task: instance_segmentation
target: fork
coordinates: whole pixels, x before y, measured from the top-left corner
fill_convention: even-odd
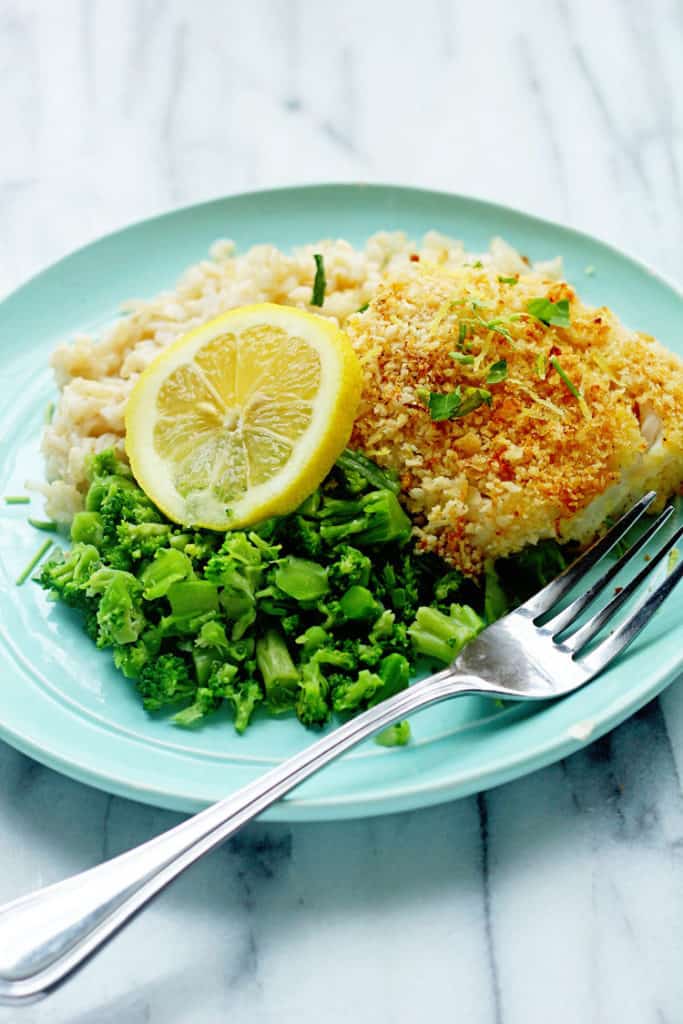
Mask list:
[[[175,877],[300,783],[348,749],[417,710],[458,695],[474,694],[514,701],[546,700],[565,696],[587,683],[612,662],[646,625],[683,576],[683,559],[641,599],[633,611],[604,639],[598,636],[683,535],[679,527],[623,589],[617,588],[605,605],[584,623],[583,614],[671,517],[674,507],[667,507],[625,554],[574,600],[562,607],[563,600],[617,544],[652,504],[656,493],[650,492],[634,505],[617,523],[558,577],[515,610],[488,627],[445,668],[352,719],[239,791],[146,843],[82,873],[0,907],[0,1001],[10,1005],[36,1000],[60,984]]]

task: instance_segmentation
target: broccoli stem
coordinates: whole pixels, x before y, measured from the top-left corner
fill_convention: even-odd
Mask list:
[[[337,464],[341,469],[352,473],[356,473],[365,478],[374,489],[387,489],[396,494],[400,491],[400,485],[398,479],[389,473],[381,470],[378,466],[361,452],[345,449],[337,460]]]
[[[450,616],[430,606],[422,606],[418,608],[415,621],[408,630],[416,652],[425,656],[439,660],[447,664],[451,662],[468,642],[484,627],[484,621],[468,606],[452,605]]]
[[[256,661],[263,678],[267,698],[275,708],[294,707],[299,683],[299,674],[293,662],[283,636],[276,628],[270,628],[256,641]]]

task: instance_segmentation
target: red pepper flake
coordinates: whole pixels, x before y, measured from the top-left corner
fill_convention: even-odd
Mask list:
[[[410,257],[410,261],[415,262],[419,262],[420,258],[419,254],[415,253],[411,253],[409,259]]]

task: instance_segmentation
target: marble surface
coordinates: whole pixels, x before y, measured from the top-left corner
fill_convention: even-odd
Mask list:
[[[579,0],[331,2],[327,0],[116,0],[0,0],[0,290],[7,289],[72,248],[131,220],[175,205],[243,189],[320,180],[382,180],[444,188],[500,200],[585,228],[638,254],[678,280],[683,276],[683,9],[679,0]],[[254,825],[183,877],[73,980],[42,1005],[0,1012],[0,1024],[186,1024],[313,1022],[457,1021],[466,1024],[676,1024],[683,1019],[683,794],[683,680],[614,733],[556,766],[478,797],[420,812],[341,824]],[[0,745],[0,901],[88,866],[144,840],[178,820],[177,816],[112,797],[65,779]]]

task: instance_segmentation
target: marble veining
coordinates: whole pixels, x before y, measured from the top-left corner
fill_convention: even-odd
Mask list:
[[[266,0],[244,3],[215,0],[0,0],[0,291],[8,290],[53,259],[105,232],[169,206],[245,189],[323,180],[391,181],[459,191],[509,203],[584,228],[643,257],[674,279],[683,277],[683,10],[679,0],[582,0],[394,1]],[[20,1010],[0,1009],[0,1024],[249,1024],[446,1021],[462,1024],[679,1024],[683,1019],[683,793],[683,679],[617,730],[558,765],[472,799],[376,820],[306,825],[254,824],[178,881],[50,1001]],[[113,856],[175,824],[180,816],[120,799],[70,781],[0,744],[0,900],[5,900]]]

